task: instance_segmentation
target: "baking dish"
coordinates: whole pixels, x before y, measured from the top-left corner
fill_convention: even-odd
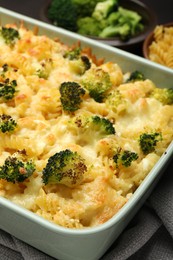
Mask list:
[[[145,201],[158,181],[162,173],[163,173],[173,154],[173,144],[171,144],[152,170],[142,183],[128,202],[115,216],[104,224],[98,227],[85,229],[86,230],[73,230],[60,227],[45,220],[35,214],[20,207],[3,198],[0,198],[0,224],[0,228],[10,233],[20,239],[46,253],[58,259],[89,259],[99,259],[105,252],[119,235]],[[90,46],[97,57],[103,57],[107,60],[116,61],[124,71],[132,71],[136,69],[144,71],[145,75],[154,81],[159,86],[172,87],[173,74],[171,70],[155,64],[144,59],[133,55],[86,38],[54,27],[16,13],[1,8],[1,21],[2,25],[8,23],[18,23],[22,20],[28,28],[39,27],[39,34],[46,34],[51,37],[59,37],[64,43],[71,44],[79,40],[83,46]]]

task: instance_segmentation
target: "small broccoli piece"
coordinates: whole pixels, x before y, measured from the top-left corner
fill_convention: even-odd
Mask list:
[[[120,113],[126,111],[127,107],[127,102],[123,97],[119,90],[113,90],[115,91],[111,91],[108,95],[106,101],[105,100],[106,105],[116,113]]]
[[[76,7],[72,2],[71,0],[52,0],[50,6],[48,10],[48,18],[53,21],[54,25],[67,29],[72,31],[76,31],[77,27],[77,23],[76,25],[77,19],[77,11]]]
[[[118,0],[105,0],[107,1],[97,3],[97,5],[96,5],[92,14],[92,17],[99,21],[101,21],[103,19],[107,18],[108,16],[112,11],[117,9],[118,5]]]
[[[136,12],[128,9],[122,8],[124,7],[119,6],[118,11],[119,12],[121,17],[120,16],[119,23],[122,24],[126,23],[130,25],[131,31],[131,36],[132,36],[139,32],[143,30],[144,26],[142,23],[142,17]]]
[[[116,36],[121,37],[119,38],[123,41],[127,41],[130,37],[131,35],[130,31],[130,27],[128,23],[122,25],[112,26],[113,25],[108,26],[104,29],[102,31],[99,35],[99,37],[103,38],[107,38]]]
[[[82,17],[78,19],[77,24],[77,32],[82,35],[95,36],[99,36],[99,35],[101,32],[102,28],[101,23],[98,23],[100,22],[96,20],[92,17]]]
[[[92,124],[92,128],[94,128],[94,129],[99,131],[100,133],[104,135],[108,135],[115,134],[115,130],[113,124],[110,120],[103,117],[95,116],[94,115],[91,119]]]
[[[81,52],[81,48],[77,47],[74,48],[65,52],[65,54],[63,56],[64,58],[69,59],[69,64],[70,68],[72,71],[73,72],[80,75],[84,74],[86,70],[90,69],[91,65],[91,63],[89,59],[86,55],[82,55]]]
[[[85,72],[85,73],[81,80],[81,84],[88,90],[90,97],[92,97],[95,101],[100,103],[103,102],[103,101],[106,96],[107,91],[111,88],[112,85],[109,74],[110,73],[106,72],[100,68],[94,68]]]
[[[126,81],[127,82],[133,82],[137,81],[142,80],[142,81],[146,79],[145,78],[142,72],[135,70],[137,71],[132,72]]]
[[[107,18],[107,26],[105,26],[99,35],[99,36],[103,38],[114,37],[119,37],[122,41],[126,41],[130,39],[132,37],[139,32],[143,30],[144,27],[142,23],[142,17],[136,12],[131,10],[125,9],[120,6],[119,6],[117,10],[118,11],[115,11],[111,12]]]
[[[0,36],[1,34],[4,39],[6,44],[11,45],[9,46],[13,46],[15,43],[16,39],[19,39],[20,38],[18,30],[14,29],[15,28],[10,28],[2,27],[2,29],[0,31]]]
[[[19,151],[13,155],[8,157],[7,158],[2,166],[0,166],[0,179],[3,179],[9,182],[15,183],[18,182],[22,182],[31,176],[35,170],[35,166],[32,160],[28,161],[27,161],[25,157],[26,157],[26,153],[25,150],[21,150],[23,151]]]
[[[71,60],[78,59],[80,57],[81,53],[81,48],[80,47],[76,47],[74,48],[73,48],[69,50],[67,50],[63,56],[63,57],[68,59]]]
[[[0,75],[4,78],[5,78],[5,74],[8,70],[9,68],[8,64],[4,63],[6,64],[3,64],[1,70],[0,71]]]
[[[91,64],[91,63],[88,57],[84,55],[83,54],[80,58],[75,60],[75,59],[69,62],[69,64],[71,71],[79,75],[83,75],[89,68],[90,70]]]
[[[72,112],[78,110],[82,101],[81,97],[85,94],[85,91],[78,83],[74,82],[63,82],[60,86],[60,93],[61,97],[60,98],[62,106],[65,111],[69,111]]]
[[[162,134],[158,132],[153,132],[155,133],[144,133],[140,135],[139,140],[139,144],[141,149],[143,153],[144,154],[146,155],[152,152],[154,152],[158,142],[162,140]]]
[[[159,101],[164,105],[169,105],[173,104],[173,89],[171,88],[162,88],[164,89],[159,88],[155,88],[150,94],[150,97],[152,97],[158,100]]]
[[[121,14],[117,11],[113,11],[115,12],[111,12],[107,19],[108,24],[114,26],[118,24],[119,22],[119,18],[120,20]]]
[[[118,167],[121,165],[125,166],[126,167],[132,166],[131,165],[131,163],[136,160],[138,159],[138,154],[134,152],[127,150],[122,150],[120,147],[118,150],[117,148],[117,152],[113,157],[113,159],[116,164],[117,168]]]
[[[7,79],[2,83],[0,83],[0,98],[2,98],[6,101],[11,99],[13,98],[16,91],[16,88],[17,84],[16,80],[12,80],[11,83],[9,79]]]
[[[85,71],[90,69],[91,67],[91,63],[88,57],[84,55],[83,56],[82,54],[81,59],[84,65]]]
[[[106,1],[104,0],[72,0],[72,3],[76,6],[77,12],[78,17],[82,17],[91,16],[91,14],[92,14],[95,7],[98,2]]]
[[[36,72],[36,75],[40,78],[47,79],[49,75],[48,74],[44,68],[40,69],[39,68]]]
[[[110,135],[114,135],[115,133],[116,132],[113,124],[109,119],[95,115],[91,116],[87,115],[84,114],[84,115],[77,116],[72,119],[72,121],[70,121],[68,127],[70,127],[72,133],[74,130],[76,135],[77,133],[79,136],[78,140],[81,145],[85,143],[96,141],[105,137],[106,136]]]
[[[9,132],[13,132],[17,126],[17,125],[16,121],[9,115],[4,114],[0,115],[0,131],[3,133]]]
[[[56,153],[50,157],[47,164],[42,173],[43,173],[42,178],[44,183],[47,184],[63,184],[67,186],[72,187],[81,183],[82,182],[84,173],[88,170],[84,162],[84,159],[76,152],[74,152],[68,149]]]

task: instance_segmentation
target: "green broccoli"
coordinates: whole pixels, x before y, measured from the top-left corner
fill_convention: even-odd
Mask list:
[[[86,71],[84,75],[81,79],[81,84],[88,90],[90,97],[91,97],[97,102],[101,103],[105,99],[107,91],[112,87],[112,85],[109,74],[110,73],[106,72],[100,68],[91,68],[91,69]]]
[[[69,59],[70,60],[74,60],[79,58],[81,54],[81,48],[80,47],[76,47],[71,49],[69,50],[68,50],[64,53],[63,57]]]
[[[8,70],[9,68],[8,64],[5,63],[4,65],[3,63],[0,74],[3,78],[5,78],[5,74]]]
[[[118,150],[117,148],[117,152],[113,157],[113,159],[116,164],[117,168],[118,167],[121,165],[125,166],[126,167],[132,166],[131,165],[132,161],[134,161],[138,159],[138,154],[134,152],[127,150],[122,150],[120,147]]]
[[[32,160],[28,161],[26,159],[26,154],[25,150],[21,150],[11,156],[7,157],[3,165],[1,166],[0,167],[0,179],[3,179],[9,182],[15,183],[18,182],[22,182],[31,176],[35,170],[35,166]]]
[[[143,80],[141,81],[145,80],[145,77],[142,72],[141,72],[137,70],[135,71],[134,71],[131,73],[130,74],[126,81],[127,82],[134,82],[136,81]]]
[[[103,29],[99,35],[99,37],[104,38],[114,37],[116,36],[120,37],[121,40],[125,41],[129,39],[131,35],[130,32],[130,28],[129,24],[124,24],[122,25],[113,26],[113,25],[108,26],[104,29]]]
[[[100,134],[107,135],[115,134],[115,129],[112,122],[110,120],[103,117],[96,116],[92,116],[91,119],[91,125],[92,129],[96,129],[95,130],[100,132]]]
[[[94,140],[102,139],[105,136],[110,135],[114,135],[115,133],[115,129],[113,124],[109,119],[95,115],[91,116],[87,115],[79,115],[81,116],[74,117],[72,121],[70,122],[71,132],[74,126],[75,132],[77,128],[77,132],[81,134],[78,135],[84,144],[87,140],[84,139],[88,139],[88,142],[89,140],[94,138]]]
[[[105,102],[108,107],[114,111],[116,113],[122,112],[126,110],[127,106],[127,102],[123,97],[119,90],[115,89],[109,93],[107,97]]]
[[[144,154],[146,155],[152,152],[154,152],[158,142],[162,140],[162,134],[159,132],[156,132],[152,133],[144,133],[140,135],[139,140],[139,145],[143,153]]]
[[[6,101],[7,101],[13,98],[16,91],[16,88],[17,84],[16,80],[12,80],[10,83],[10,80],[7,78],[2,84],[0,81],[0,98],[1,98]]]
[[[69,62],[69,66],[72,72],[73,72],[79,75],[83,75],[89,68],[90,70],[91,64],[91,63],[88,57],[83,55],[79,58],[80,59],[74,60]]]
[[[77,52],[78,47],[77,49],[74,49],[74,51],[70,51],[65,53],[64,57],[69,59],[69,66],[72,72],[73,72],[79,75],[83,75],[84,74],[86,70],[90,69],[91,65],[91,63],[89,59],[86,55],[79,55],[81,54]]]
[[[91,14],[92,14],[97,3],[99,2],[106,1],[104,0],[72,0],[72,3],[76,6],[77,12],[78,17],[82,17],[91,16]]]
[[[122,41],[126,41],[130,39],[129,38],[133,37],[136,33],[140,32],[143,30],[144,26],[142,23],[142,18],[137,12],[123,8],[120,5],[117,10],[110,13],[110,14],[107,18],[107,26],[105,26],[99,35],[100,37],[104,38],[113,37],[117,36],[118,38],[119,36]]]
[[[9,115],[3,114],[1,114],[0,117],[0,131],[3,133],[9,132],[13,132],[17,126],[17,124],[15,120]]]
[[[114,26],[118,24],[119,22],[119,18],[120,20],[121,15],[118,11],[114,11],[112,12],[111,12],[107,18],[107,22],[109,26],[110,25]]]
[[[156,88],[150,93],[149,97],[152,97],[156,99],[162,103],[164,105],[169,105],[173,104],[173,89],[171,88]]]
[[[107,1],[99,2],[98,2],[94,9],[93,14],[92,12],[92,17],[98,21],[101,21],[102,19],[106,19],[108,16],[112,11],[117,9],[118,5],[118,0],[105,0]]]
[[[119,23],[122,24],[126,23],[130,25],[131,31],[131,36],[132,36],[141,31],[144,27],[144,25],[142,23],[142,19],[141,15],[140,15],[136,12],[135,11],[124,8],[121,6],[119,6],[118,11],[120,14],[120,16]]]
[[[97,36],[100,32],[101,31],[100,28],[99,24],[94,18],[90,17],[81,17],[83,18],[79,18],[77,22],[77,32],[82,35],[95,36]]]
[[[48,17],[54,24],[55,25],[72,31],[76,31],[77,29],[77,11],[76,7],[72,2],[71,0],[52,0],[48,10]]]
[[[56,153],[48,159],[48,162],[42,173],[43,173],[42,177],[43,181],[46,185],[49,184],[63,184],[69,187],[72,187],[81,183],[82,182],[84,173],[87,171],[87,166],[86,166],[83,158],[76,152],[74,152],[68,149]]]
[[[10,28],[2,27],[0,31],[0,35],[4,38],[6,44],[11,45],[9,46],[13,46],[15,43],[16,39],[19,39],[20,38],[18,30],[14,29],[15,28]]]
[[[60,98],[62,106],[65,111],[68,111],[72,112],[78,110],[82,101],[81,97],[85,94],[85,91],[78,83],[74,82],[63,82],[60,86],[60,93],[61,97]]]

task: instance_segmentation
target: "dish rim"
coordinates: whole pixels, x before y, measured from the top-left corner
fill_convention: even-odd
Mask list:
[[[22,215],[28,219],[32,220],[36,223],[45,227],[54,232],[59,233],[76,236],[84,236],[89,234],[98,233],[103,230],[110,229],[112,226],[121,221],[122,217],[129,214],[130,210],[134,208],[136,204],[140,199],[147,191],[150,185],[155,181],[158,174],[169,162],[173,154],[173,141],[167,148],[161,157],[137,189],[132,196],[122,208],[110,219],[104,223],[98,226],[81,229],[75,229],[62,227],[49,221],[26,209],[14,203],[3,197],[0,197],[0,211],[2,206],[6,207],[12,210],[16,213]],[[83,39],[86,44],[94,44],[94,47],[100,47],[111,51],[115,50],[115,47],[109,46],[102,43],[77,34],[72,32],[66,31],[65,29],[54,27],[56,26],[46,24],[43,22],[9,10],[4,8],[0,7],[0,12],[3,11],[5,15],[10,15],[18,21],[22,21],[27,22],[33,26],[37,25],[43,27],[43,29],[51,29],[51,31],[56,32],[61,34],[65,33],[65,36],[70,37],[75,41]],[[127,52],[123,50],[116,49],[115,55],[117,53],[131,57],[143,62],[143,63],[150,64],[152,67],[159,68],[172,74],[173,74],[172,69],[164,68],[158,64],[153,64],[153,62],[148,61],[143,58]],[[158,171],[159,166],[161,170]]]

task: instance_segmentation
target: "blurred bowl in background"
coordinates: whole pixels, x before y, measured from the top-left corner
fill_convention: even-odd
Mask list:
[[[170,46],[173,46],[173,21],[169,23],[163,24],[159,24],[153,29],[146,38],[143,43],[142,52],[143,50],[143,55],[145,58],[160,64],[168,67],[173,68],[173,47]]]
[[[157,16],[154,10],[140,1],[136,0],[120,0],[120,6],[127,9],[137,12],[138,14],[142,16],[142,23],[144,24],[144,28],[143,31],[130,38],[129,40],[125,41],[120,40],[120,37],[102,38],[95,36],[86,36],[95,40],[102,42],[111,46],[117,47],[124,50],[132,52],[136,52],[138,50],[136,49],[141,49],[141,53],[142,51],[142,45],[145,39],[148,35],[154,28],[157,24]],[[50,24],[54,24],[52,22],[47,16],[48,9],[50,5],[51,1],[52,0],[50,0],[45,3],[45,5],[41,8],[40,13],[40,19],[45,22]]]

